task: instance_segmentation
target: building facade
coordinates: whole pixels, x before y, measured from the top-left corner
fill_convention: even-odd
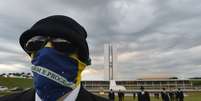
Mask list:
[[[116,81],[117,85],[121,85],[125,87],[127,91],[138,91],[142,85],[143,87],[144,85],[145,90],[154,91],[161,91],[162,88],[166,88],[168,90],[176,90],[178,88],[184,89],[186,90],[195,89],[194,85],[193,85],[192,81],[187,79],[188,80],[171,79],[166,79],[162,80],[128,80]],[[107,81],[82,81],[82,85],[87,89],[90,91],[108,91],[109,89],[109,83],[111,82]]]

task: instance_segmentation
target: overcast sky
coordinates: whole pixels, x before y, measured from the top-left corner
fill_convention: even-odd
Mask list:
[[[176,76],[180,78],[187,78],[197,76],[201,76],[201,0],[1,0],[0,3],[0,73],[17,72],[30,72],[30,61],[27,55],[23,51],[20,46],[18,40],[22,32],[28,29],[37,21],[42,18],[52,15],[65,15],[71,17],[76,20],[85,27],[88,33],[88,40],[92,61],[92,65],[86,68],[83,74],[83,79],[86,80],[103,80],[104,70],[104,44],[109,43],[115,43],[118,47],[118,78],[124,80],[141,78],[146,77],[151,77]]]

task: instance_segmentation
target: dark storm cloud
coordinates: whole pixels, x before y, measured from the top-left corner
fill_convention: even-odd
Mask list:
[[[119,61],[118,70],[118,74],[122,75],[119,79],[127,79],[140,78],[141,75],[166,73],[170,76],[188,77],[195,76],[200,76],[197,71],[201,70],[200,63],[201,59],[199,53],[201,50],[201,28],[201,16],[200,12],[201,2],[197,0],[170,0],[166,1],[158,0],[84,0],[57,0],[59,1],[51,0],[40,0],[36,1],[30,0],[8,0],[0,2],[0,33],[2,41],[0,52],[1,56],[0,60],[0,64],[20,64],[26,66],[28,65],[27,58],[21,58],[25,55],[20,47],[18,43],[18,39],[21,33],[32,26],[36,21],[47,16],[55,14],[63,14],[74,18],[87,29],[88,35],[88,39],[90,51],[93,61],[92,67],[99,70],[104,67],[104,44],[110,42],[118,45]],[[9,45],[5,45],[4,43],[9,43]],[[197,69],[191,69],[195,67]]]

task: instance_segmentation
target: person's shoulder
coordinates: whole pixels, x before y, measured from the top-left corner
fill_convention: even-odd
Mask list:
[[[82,100],[87,101],[109,101],[109,100],[105,98],[94,94],[88,91],[81,86],[81,88],[76,101],[84,101]]]
[[[19,95],[19,93],[15,93],[13,94],[5,95],[0,97],[0,101],[14,101]]]
[[[8,95],[7,95],[0,97],[0,101],[17,101],[15,100],[19,101],[23,101],[27,99],[30,101],[33,101],[29,99],[33,99],[34,101],[35,95],[35,91],[33,89],[29,89],[24,91],[16,93],[15,93]]]
[[[95,95],[96,94],[91,94],[93,99],[93,101],[109,101],[109,100],[103,97]]]

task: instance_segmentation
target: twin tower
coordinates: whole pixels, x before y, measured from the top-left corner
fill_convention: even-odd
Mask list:
[[[117,72],[118,60],[117,45],[111,44],[105,44],[104,47],[104,73],[105,71],[104,78],[106,80],[116,80],[118,79],[117,75],[118,71]]]

